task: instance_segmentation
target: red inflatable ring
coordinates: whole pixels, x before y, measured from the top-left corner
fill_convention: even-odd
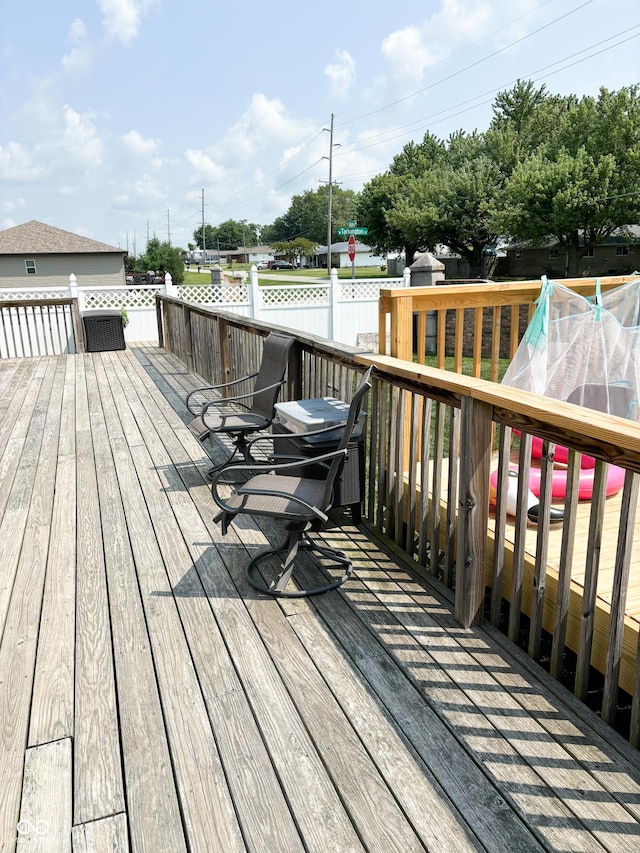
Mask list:
[[[610,464],[608,469],[606,487],[606,496],[608,497],[618,493],[623,488],[626,471],[624,468]],[[578,496],[579,500],[590,500],[592,496],[595,473],[595,468],[580,469]],[[552,500],[562,500],[566,499],[567,481],[567,469],[554,469],[552,476]],[[530,493],[538,499],[540,495],[541,479],[541,469],[531,467],[528,484]],[[491,475],[491,502],[495,503],[497,484],[498,472],[494,471]],[[510,466],[510,476],[517,475],[517,466]]]

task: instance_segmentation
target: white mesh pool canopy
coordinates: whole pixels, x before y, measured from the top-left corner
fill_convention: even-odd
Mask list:
[[[599,279],[593,296],[585,297],[543,276],[541,293],[536,303],[537,308],[502,382],[508,385],[555,399],[566,401],[633,420],[640,420],[640,278],[601,294]]]

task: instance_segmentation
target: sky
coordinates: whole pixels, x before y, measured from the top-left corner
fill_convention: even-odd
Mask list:
[[[640,4],[635,0],[417,0],[304,3],[291,0],[220,2],[195,0],[0,0],[0,230],[35,219],[140,254],[151,236],[186,249],[203,221],[214,226],[229,219],[267,225],[286,212],[293,197],[329,181],[354,192],[386,169],[408,141],[420,141],[428,131],[445,140],[455,130],[487,129],[495,96],[523,78],[558,94],[596,95],[601,87],[614,90],[640,82]]]

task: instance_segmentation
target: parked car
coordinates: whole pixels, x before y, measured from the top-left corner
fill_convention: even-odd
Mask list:
[[[256,268],[258,271],[263,270],[265,270],[269,268],[269,262],[263,261],[264,262],[260,262],[256,263]]]
[[[290,270],[294,268],[292,264],[286,261],[274,261],[270,268],[274,270]]]

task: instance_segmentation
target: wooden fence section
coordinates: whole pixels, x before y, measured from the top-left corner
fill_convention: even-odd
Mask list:
[[[367,422],[363,509],[366,523],[394,542],[414,563],[455,590],[455,618],[465,627],[489,617],[497,626],[506,621],[508,634],[513,640],[525,634],[530,656],[539,661],[543,637],[550,636],[552,672],[559,677],[565,649],[572,649],[577,659],[573,689],[581,699],[586,696],[591,666],[604,674],[603,717],[613,723],[620,687],[634,697],[628,736],[637,745],[640,740],[640,681],[637,652],[640,620],[640,578],[630,568],[637,564],[638,540],[633,519],[640,466],[640,442],[636,424],[591,411],[586,422],[583,409],[568,403],[554,403],[552,411],[544,398],[485,380],[335,345],[317,338],[296,335],[285,399],[333,395],[348,400],[358,374],[371,362],[378,367]],[[186,305],[177,300],[158,297],[164,347],[213,384],[246,374],[257,367],[261,340],[270,330],[265,324]],[[569,493],[562,505],[564,520],[559,530],[550,524],[552,458],[555,443],[574,450],[568,469]],[[571,491],[581,452],[597,458],[592,499],[578,502],[576,490]],[[509,514],[507,495],[514,429],[520,430],[516,514]],[[537,525],[527,520],[529,481],[536,466],[543,483]],[[624,486],[617,499],[605,498],[608,464],[622,467]],[[531,463],[528,436],[535,435],[546,441],[544,459]],[[495,508],[489,502],[494,479]]]
[[[0,301],[0,358],[9,358],[67,354],[83,351],[83,343],[77,299],[69,298],[8,301]]]
[[[410,361],[416,353],[418,363],[424,364],[427,351],[435,355],[437,367],[444,369],[446,356],[454,356],[454,372],[462,372],[463,353],[473,358],[472,376],[480,376],[481,358],[491,358],[490,378],[497,382],[499,375],[499,359],[512,357],[535,307],[535,301],[540,296],[541,282],[536,280],[495,284],[455,285],[381,290],[379,305],[379,330],[380,352],[386,353],[389,339],[389,354]],[[594,294],[596,279],[592,278],[562,279],[563,285],[585,296]],[[638,275],[600,277],[601,289],[605,291],[637,279]]]

